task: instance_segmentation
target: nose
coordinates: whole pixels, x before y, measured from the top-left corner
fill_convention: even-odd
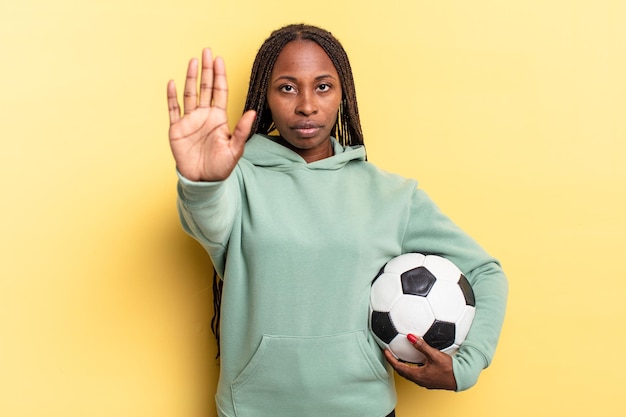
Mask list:
[[[304,91],[299,94],[298,99],[295,110],[296,113],[301,115],[308,116],[316,114],[318,110],[318,106],[316,98],[314,94],[308,91]]]

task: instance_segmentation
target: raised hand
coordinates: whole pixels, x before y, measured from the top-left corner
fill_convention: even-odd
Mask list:
[[[167,97],[170,123],[169,134],[170,145],[179,172],[188,179],[194,181],[221,181],[229,176],[243,153],[245,143],[250,133],[252,124],[256,115],[254,111],[248,111],[240,119],[232,133],[229,128],[227,114],[228,87],[224,62],[219,56],[213,61],[211,49],[203,49],[199,91],[197,95],[198,60],[194,58],[189,62],[184,90],[183,109],[185,113],[181,115],[175,84],[172,79],[167,86]]]
[[[423,387],[430,389],[435,389],[456,390],[457,386],[452,367],[452,358],[448,355],[428,345],[423,339],[410,334],[408,338],[415,348],[425,355],[425,363],[421,366],[411,365],[398,361],[388,349],[384,353],[386,358],[399,375]]]

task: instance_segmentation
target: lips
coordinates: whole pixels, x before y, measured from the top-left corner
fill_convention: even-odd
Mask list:
[[[317,133],[323,126],[315,122],[309,121],[303,121],[305,122],[300,122],[291,127],[295,131],[302,137],[311,137],[316,135]]]

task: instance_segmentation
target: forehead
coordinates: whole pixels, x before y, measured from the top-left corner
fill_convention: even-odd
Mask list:
[[[338,78],[336,68],[322,47],[314,41],[306,40],[295,40],[286,44],[281,51],[278,56],[272,71],[272,78],[287,75],[295,77],[310,75],[317,76],[323,74],[331,75]]]

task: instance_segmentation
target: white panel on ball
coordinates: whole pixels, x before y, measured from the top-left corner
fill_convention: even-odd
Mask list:
[[[400,281],[398,279],[396,274],[382,273],[372,285],[372,290],[370,300],[371,308],[376,311],[390,311],[392,307],[400,296],[402,296],[402,289]]]
[[[396,303],[390,313],[391,318],[394,325],[398,332],[406,335],[410,333],[422,336],[429,329],[431,324],[436,319],[426,298],[410,295],[403,295]]]
[[[429,269],[429,271],[439,279],[449,281],[458,282],[461,275],[461,271],[452,262],[445,258],[438,256],[433,255],[429,255],[425,257],[423,265]]]
[[[452,323],[459,319],[459,318],[465,309],[465,299],[461,290],[457,283],[440,280],[437,274],[438,279],[429,293],[427,298],[433,310],[435,317],[439,320],[447,321]]]
[[[399,359],[405,362],[416,363],[424,363],[425,359],[424,355],[420,352],[406,339],[406,335],[399,334],[389,345],[389,348],[397,359]]]
[[[464,341],[468,334],[475,315],[475,308],[471,306],[466,306],[464,311],[459,319],[456,323],[456,332],[455,343],[459,345]]]
[[[385,267],[385,272],[392,272],[400,274],[406,271],[423,265],[423,263],[426,257],[425,255],[418,253],[408,253],[394,258],[387,263]]]

